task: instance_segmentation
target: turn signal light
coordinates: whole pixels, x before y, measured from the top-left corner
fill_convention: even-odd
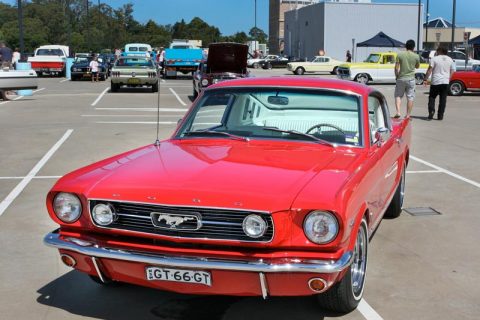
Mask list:
[[[308,284],[310,289],[315,292],[318,293],[320,293],[326,290],[327,289],[327,285],[326,281],[320,278],[313,278],[309,280]]]

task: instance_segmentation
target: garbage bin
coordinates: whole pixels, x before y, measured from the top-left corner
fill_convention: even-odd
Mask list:
[[[17,62],[16,65],[16,70],[31,70],[31,63],[27,62]],[[29,89],[27,90],[17,90],[17,95],[22,96],[31,96],[33,95],[33,91]]]
[[[71,68],[73,64],[74,60],[74,58],[67,58],[66,61],[66,77],[67,79],[71,79]]]

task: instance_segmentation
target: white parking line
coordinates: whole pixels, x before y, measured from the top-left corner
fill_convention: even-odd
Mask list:
[[[58,179],[62,177],[63,176],[34,176],[33,179]],[[13,176],[11,177],[0,177],[0,180],[18,180],[23,179],[26,177],[20,176],[13,177]]]
[[[437,170],[424,170],[412,171],[408,171],[407,169],[406,173],[409,174],[426,173],[441,173],[441,171]]]
[[[112,110],[119,111],[142,111],[153,112],[157,112],[157,110],[164,112],[185,112],[189,110],[185,108],[158,108],[160,109],[154,108],[143,108],[139,107],[141,108],[95,108],[95,110],[107,110],[114,111]]]
[[[67,78],[65,79],[64,79],[58,82],[61,83],[71,80]]]
[[[171,88],[168,89],[173,93],[171,94],[174,94],[178,101],[184,106],[188,105],[187,104],[181,100],[181,99],[177,93]]]
[[[155,116],[153,114],[149,114],[139,115],[140,114],[133,115],[129,115],[105,114],[97,115],[91,114],[88,114],[84,115],[80,115],[83,117],[151,117]],[[163,115],[161,116],[162,118],[167,117],[178,117],[178,115]]]
[[[382,320],[384,319],[363,299],[362,299],[359,304],[357,308],[358,311],[363,315],[365,319],[370,320]]]
[[[107,87],[98,97],[91,105],[91,106],[95,106],[101,99],[104,95],[110,88],[111,87]]]
[[[43,157],[32,169],[7,196],[0,204],[0,217],[10,205],[36,175],[51,157],[69,137],[73,131],[73,129],[68,129],[65,133],[55,144]]]
[[[449,175],[455,178],[472,185],[478,188],[480,188],[480,183],[477,182],[464,177],[445,169],[433,164],[426,161],[410,155],[410,159],[421,163],[437,170],[441,172]]]
[[[125,121],[98,121],[95,123],[100,124],[156,124],[158,123],[155,121],[148,122],[146,121],[133,121],[129,122]],[[161,121],[157,124],[171,125],[169,124],[177,124],[177,122],[175,121]]]

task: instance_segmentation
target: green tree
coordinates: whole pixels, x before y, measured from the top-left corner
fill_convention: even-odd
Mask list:
[[[260,42],[258,43],[266,43],[268,38],[267,34],[261,29],[257,27],[254,27],[250,29],[249,34],[251,38],[251,40],[256,40]]]

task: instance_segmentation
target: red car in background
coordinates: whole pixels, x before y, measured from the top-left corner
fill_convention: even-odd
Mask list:
[[[61,227],[45,236],[44,243],[58,249],[65,264],[88,274],[96,282],[107,285],[113,282],[122,282],[189,294],[216,294],[246,296],[269,296],[316,295],[322,307],[339,312],[350,312],[358,306],[364,292],[369,241],[384,216],[395,218],[400,214],[404,196],[405,174],[409,156],[411,127],[409,119],[392,120],[384,96],[373,88],[352,82],[309,78],[249,78],[220,82],[202,90],[187,114],[169,139],[118,155],[77,170],[61,178],[48,193],[46,204],[51,218]]]
[[[480,90],[480,65],[475,65],[471,71],[458,71],[453,74],[449,84],[449,91],[450,95],[457,96],[461,95],[466,91],[475,91]]]

